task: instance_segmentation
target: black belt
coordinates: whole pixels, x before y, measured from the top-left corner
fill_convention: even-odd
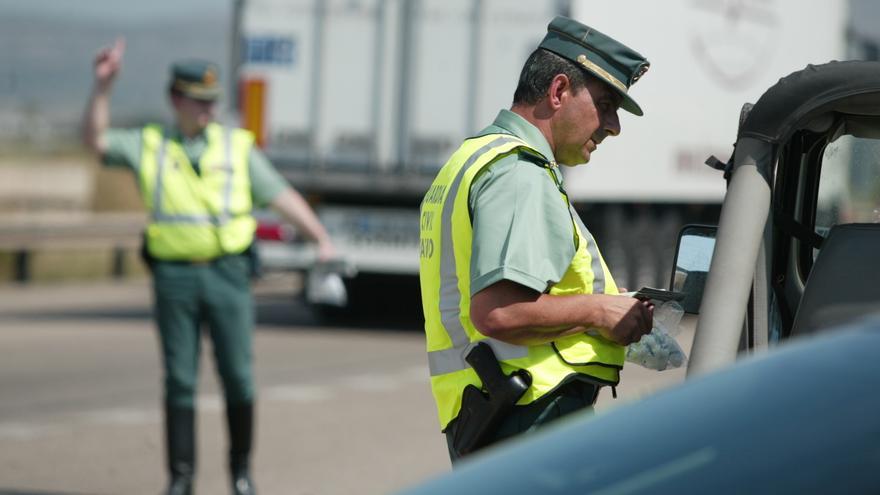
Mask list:
[[[224,255],[213,258],[180,260],[171,260],[155,259],[156,262],[167,264],[187,266],[201,266],[214,264],[214,263],[231,258],[244,256],[240,254],[236,254],[234,255]]]
[[[527,407],[535,403],[545,402],[559,396],[566,396],[566,397],[590,399],[594,403],[599,391],[603,385],[575,377],[569,380],[564,383],[532,403],[520,407]]]

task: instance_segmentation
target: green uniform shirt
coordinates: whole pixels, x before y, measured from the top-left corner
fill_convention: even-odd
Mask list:
[[[473,229],[471,264],[471,295],[501,280],[509,280],[543,293],[563,277],[575,254],[572,217],[557,185],[548,174],[548,169],[514,154],[499,159],[482,170],[472,184],[469,199]],[[551,148],[539,130],[520,116],[507,110],[502,110],[493,123],[478,134],[501,133],[512,134],[542,153],[547,159],[555,161]],[[552,170],[561,185],[563,176],[555,166]]]
[[[108,166],[123,166],[131,168],[139,178],[142,140],[142,129],[110,129],[105,133],[107,148],[102,157],[102,162]],[[249,157],[249,172],[253,204],[260,207],[268,204],[287,186],[287,182],[275,169],[261,151],[254,147],[251,151]],[[184,138],[176,128],[171,130],[174,140],[181,144],[190,161],[198,172],[199,159],[208,144],[204,133],[190,139]]]

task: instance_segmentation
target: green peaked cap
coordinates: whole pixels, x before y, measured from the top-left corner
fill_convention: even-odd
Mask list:
[[[171,89],[177,91],[190,98],[209,101],[217,100],[221,93],[219,78],[219,67],[211,62],[200,60],[188,60],[174,63],[171,67]]]
[[[547,34],[539,46],[573,62],[606,83],[622,96],[621,108],[638,116],[643,115],[643,111],[628,93],[629,88],[648,70],[650,64],[643,56],[610,37],[573,19],[557,15],[549,24]]]

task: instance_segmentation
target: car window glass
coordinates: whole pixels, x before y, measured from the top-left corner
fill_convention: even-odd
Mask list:
[[[880,140],[843,135],[825,148],[822,161],[816,211],[815,231],[825,237],[832,226],[839,224],[854,223],[880,223]]]

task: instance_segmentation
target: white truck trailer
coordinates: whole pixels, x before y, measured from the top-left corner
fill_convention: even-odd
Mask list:
[[[684,223],[716,223],[725,190],[718,172],[703,164],[711,154],[725,161],[730,156],[742,103],[753,102],[780,77],[813,64],[845,58],[849,1],[798,0],[694,0],[603,2],[574,0],[571,15],[640,51],[652,63],[649,72],[630,90],[645,112],[643,118],[621,113],[622,136],[604,141],[591,164],[567,169],[566,188],[585,221],[595,233],[615,276],[627,287],[653,286],[662,288],[668,281],[676,231]]]
[[[357,277],[348,280],[351,301],[375,291],[375,281],[410,280],[410,294],[417,296],[419,203],[437,171],[463,139],[492,120],[499,108],[509,107],[521,65],[542,36],[547,24],[566,4],[558,1],[511,2],[503,0],[250,0],[238,3],[238,91],[242,125],[254,131],[268,156],[290,182],[310,200],[343,254],[357,270]],[[307,268],[309,253],[296,243],[260,242],[266,268]]]
[[[693,0],[609,2],[582,0],[511,1],[507,0],[238,0],[235,15],[238,47],[234,50],[242,125],[254,131],[265,151],[290,182],[310,199],[336,242],[360,275],[355,280],[380,276],[414,278],[418,269],[418,205],[435,173],[461,141],[490,122],[500,108],[509,107],[522,64],[544,34],[548,22],[558,13],[572,16],[638,49],[653,63],[649,73],[631,90],[647,114],[640,119],[621,113],[624,136],[605,141],[592,164],[567,170],[567,189],[588,225],[593,229],[614,272],[624,286],[664,285],[678,227],[686,221],[714,221],[724,193],[722,180],[702,162],[712,153],[726,160],[741,103],[756,99],[777,77],[807,65],[844,57],[848,2],[804,1]],[[261,250],[269,268],[306,268],[310,254],[295,242],[261,242]]]

